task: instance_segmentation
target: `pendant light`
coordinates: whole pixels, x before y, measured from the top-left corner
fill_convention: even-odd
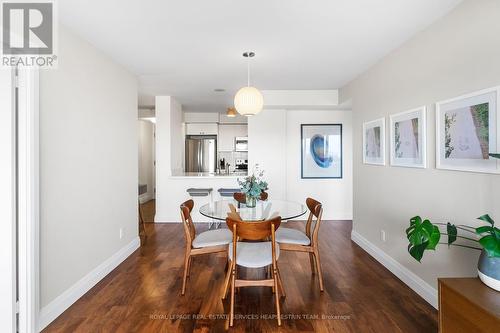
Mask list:
[[[263,101],[263,96],[257,88],[250,86],[250,58],[255,56],[255,52],[245,52],[242,56],[248,59],[247,64],[247,86],[240,89],[236,94],[234,98],[234,105],[237,111],[242,115],[246,116],[250,116],[254,115],[258,113],[262,110],[264,102]]]
[[[236,109],[232,107],[228,108],[227,109],[226,116],[229,117],[236,117],[237,113],[236,114]]]

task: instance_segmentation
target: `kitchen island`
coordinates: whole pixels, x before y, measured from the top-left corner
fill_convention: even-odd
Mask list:
[[[156,196],[156,209],[155,222],[162,223],[180,223],[180,212],[179,207],[181,203],[192,198],[195,203],[192,216],[194,222],[212,222],[212,220],[200,214],[199,209],[202,205],[223,199],[218,193],[218,189],[222,188],[239,189],[237,179],[247,176],[247,172],[236,172],[225,174],[182,172],[173,172],[168,176],[157,174],[157,184],[162,183],[164,189],[168,189],[168,191],[157,191]],[[187,191],[193,188],[212,189],[209,196],[191,197]]]

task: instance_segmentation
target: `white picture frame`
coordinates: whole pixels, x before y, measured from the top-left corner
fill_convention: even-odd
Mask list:
[[[426,149],[427,140],[426,135],[426,106],[422,106],[417,108],[391,115],[390,116],[390,162],[392,166],[420,168],[427,168]]]
[[[500,127],[499,107],[500,99],[500,87],[498,86],[466,94],[436,103],[436,168],[440,169],[470,172],[500,174],[500,164],[497,159],[489,157],[487,153],[497,153],[500,149],[500,137],[499,133]],[[487,109],[487,118],[483,115]],[[487,124],[484,119],[488,119]]]
[[[386,148],[385,144],[386,138],[385,125],[386,121],[385,117],[363,123],[363,138],[362,142],[363,146],[362,148],[363,152],[363,163],[366,164],[384,166],[386,165],[386,161],[385,154]]]

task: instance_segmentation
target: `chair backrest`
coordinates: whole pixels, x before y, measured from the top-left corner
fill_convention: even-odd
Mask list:
[[[310,212],[306,225],[306,232],[307,236],[311,239],[313,243],[317,241],[318,237],[318,234],[321,222],[322,214],[323,210],[322,205],[319,201],[311,198],[306,198],[306,204]],[[311,229],[312,226],[312,231]]]
[[[191,244],[195,237],[196,233],[194,225],[192,220],[191,213],[192,210],[194,206],[194,201],[191,199],[186,201],[180,205],[181,217],[181,219],[183,223],[186,240],[187,246],[191,247]]]
[[[239,203],[245,204],[246,202],[246,195],[244,193],[240,192],[236,192],[234,193],[233,194],[233,198]]]
[[[238,202],[244,204],[246,203],[246,196],[244,193],[240,192],[236,192],[234,193],[233,194],[233,198]],[[262,201],[266,201],[268,198],[268,193],[263,191],[262,191],[259,199]]]
[[[261,240],[272,235],[276,229],[280,226],[281,222],[281,217],[279,216],[268,220],[255,222],[251,221],[241,221],[230,216],[225,220],[230,230],[232,230],[235,235],[232,235],[247,240]]]
[[[262,240],[270,236],[271,236],[272,252],[272,258],[273,266],[276,267],[276,245],[275,232],[281,222],[281,218],[280,216],[264,221],[253,222],[249,221],[242,221],[237,219],[233,219],[231,215],[225,220],[229,228],[233,233],[233,254],[234,258],[237,258],[237,249],[238,239],[243,239],[253,241]]]

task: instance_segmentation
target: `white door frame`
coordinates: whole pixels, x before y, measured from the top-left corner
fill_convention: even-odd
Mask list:
[[[16,144],[15,131],[16,125],[15,114],[14,77],[12,72],[8,69],[0,69],[0,152],[1,156],[0,161],[0,215],[1,213],[0,247],[0,332],[16,333],[16,231],[15,172],[16,164],[15,148]]]
[[[40,250],[39,241],[39,74],[36,68],[27,67],[18,69],[18,179],[18,265],[19,333],[31,333],[38,332],[38,318],[40,306],[39,295],[40,288],[39,267],[39,254]]]
[[[18,80],[13,74],[14,70],[0,69],[0,152],[2,157],[0,161],[0,211],[1,215],[0,250],[0,332],[13,333],[17,330],[22,333],[38,332],[37,324],[39,308],[39,233],[38,150],[39,137],[38,126],[38,72],[34,69],[25,68],[18,71]],[[16,122],[15,93],[15,85],[18,84],[18,109]],[[16,323],[16,313],[19,313],[19,328]],[[16,287],[18,291],[19,304],[16,304]],[[19,231],[16,238],[16,217]],[[16,264],[16,245],[19,260]],[[18,271],[18,278],[16,279],[16,265]],[[16,156],[16,139],[17,141],[17,159]]]

